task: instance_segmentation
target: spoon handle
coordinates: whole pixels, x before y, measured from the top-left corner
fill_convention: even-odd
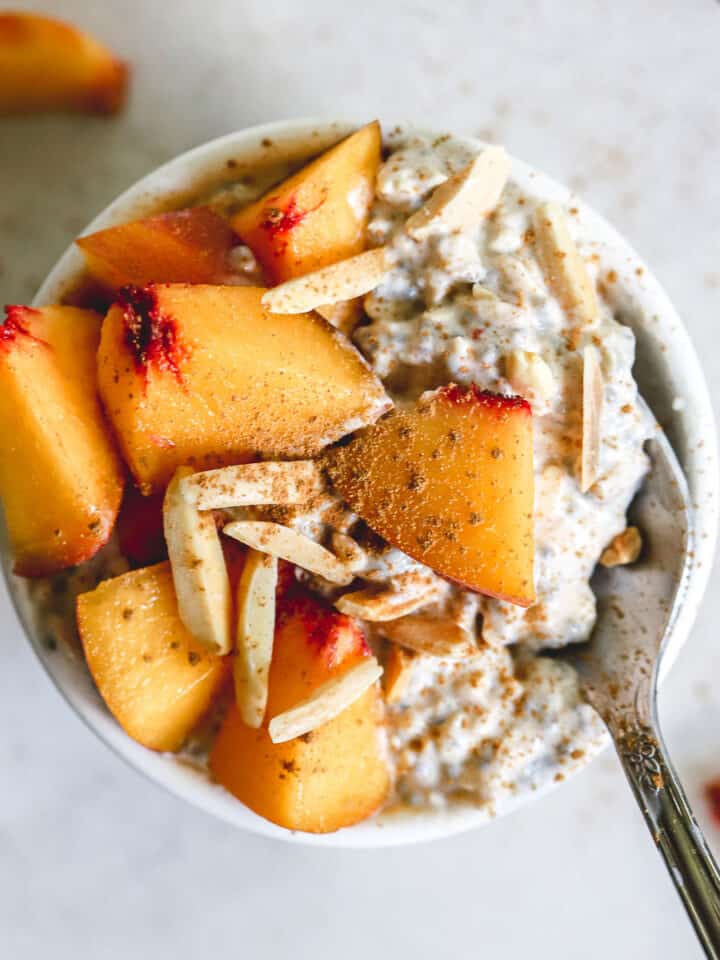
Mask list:
[[[676,773],[672,766],[660,735],[649,727],[638,724],[620,732],[612,731],[619,756],[628,779],[653,837],[662,855],[707,957],[713,960],[720,960],[720,873],[693,814]]]

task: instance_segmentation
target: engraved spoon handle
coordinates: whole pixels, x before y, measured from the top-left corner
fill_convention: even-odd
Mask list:
[[[637,724],[620,732],[611,730],[622,765],[653,837],[664,859],[677,890],[708,958],[720,960],[720,873],[689,805],[681,785],[670,761],[660,735],[648,727]]]

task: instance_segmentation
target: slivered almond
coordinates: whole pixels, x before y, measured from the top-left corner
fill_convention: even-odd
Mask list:
[[[269,674],[273,646],[275,623],[275,599],[278,574],[278,558],[249,549],[247,553],[237,589],[237,600],[236,655],[233,661],[233,674],[237,706],[244,722],[252,728],[259,728],[263,721],[267,705]]]
[[[272,743],[282,743],[308,733],[331,720],[357,700],[374,683],[379,679],[383,671],[375,657],[368,657],[342,674],[335,677],[318,687],[312,695],[294,707],[272,718],[269,724],[268,730]]]
[[[300,277],[291,279],[269,290],[263,295],[262,302],[272,312],[282,314],[302,313],[353,299],[368,293],[379,285],[392,267],[384,247],[380,247],[359,254]]]
[[[514,350],[505,357],[505,375],[514,390],[522,396],[543,401],[550,401],[557,390],[553,375],[547,363],[538,355],[532,352],[520,350]]]
[[[330,304],[324,304],[314,308],[317,313],[348,337],[351,335],[359,320],[362,312],[362,302],[356,299]]]
[[[386,660],[383,678],[383,689],[386,702],[390,704],[396,704],[402,701],[407,691],[412,671],[412,666],[416,655],[398,646],[393,645],[390,649]]]
[[[241,506],[280,505],[302,504],[307,502],[324,488],[324,481],[316,461],[304,460],[283,462],[261,462],[232,466],[196,473],[181,480],[184,495],[202,510],[217,509]]]
[[[416,240],[422,240],[438,229],[455,230],[476,225],[496,207],[506,183],[510,170],[510,160],[504,148],[490,145],[464,167],[437,187],[422,207],[407,220],[405,227],[407,233]]]
[[[223,655],[229,653],[231,648],[231,633],[230,628],[231,606],[230,586],[221,545],[212,513],[203,513],[182,494],[182,480],[193,472],[189,467],[179,467],[166,490],[163,506],[164,531],[176,594],[180,619],[193,636],[212,651]]]
[[[642,549],[642,539],[639,529],[634,526],[630,526],[620,533],[616,535],[600,557],[600,563],[606,567],[612,567],[634,563],[638,558]]]
[[[384,634],[393,642],[413,650],[434,656],[452,659],[461,659],[477,653],[477,646],[473,638],[458,624],[448,620],[442,620],[415,615],[388,622],[383,628]]]
[[[494,300],[498,299],[496,293],[487,287],[479,283],[474,283],[471,290],[473,298],[480,300]]]
[[[436,598],[437,590],[433,585],[427,584],[422,591],[410,596],[405,593],[387,589],[380,592],[369,589],[363,589],[346,594],[335,600],[335,606],[340,612],[374,622],[384,622],[394,620],[412,613]]]
[[[344,563],[348,570],[354,574],[366,567],[368,559],[365,550],[348,534],[337,531],[333,531],[331,539],[332,546],[336,556]]]
[[[259,551],[288,561],[333,583],[347,585],[353,578],[352,572],[333,554],[311,539],[292,529],[276,523],[261,521],[235,521],[223,527],[223,533]]]
[[[534,217],[535,235],[540,262],[548,284],[571,319],[582,325],[594,325],[599,316],[597,294],[584,262],[578,251],[569,229],[565,215],[557,204],[548,202],[538,208]]]
[[[593,346],[589,345],[584,348],[583,357],[582,412],[582,441],[580,486],[582,492],[587,492],[597,480],[599,468],[600,444],[600,424],[603,394],[603,382],[598,350]]]
[[[511,298],[520,308],[527,303],[531,304],[544,302],[548,297],[542,281],[542,276],[539,266],[520,256],[507,255],[496,258],[496,267],[502,280],[503,286]]]

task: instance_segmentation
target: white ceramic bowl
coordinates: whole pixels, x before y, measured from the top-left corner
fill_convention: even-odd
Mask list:
[[[640,277],[634,271],[640,259],[603,219],[572,196],[588,234],[604,247],[604,264],[617,270],[630,312],[650,318],[635,330],[638,340],[637,378],[642,391],[667,431],[687,475],[696,514],[696,528],[708,534],[699,540],[687,594],[674,631],[667,662],[672,660],[688,636],[710,572],[717,520],[718,469],[713,414],[702,371],[684,326],[663,290],[646,269]],[[402,844],[452,834],[478,825],[489,819],[486,811],[463,808],[444,812],[403,813],[380,817],[335,834],[320,837],[291,833],[258,817],[197,771],[173,757],[148,751],[130,739],[103,706],[83,662],[45,649],[23,581],[10,575],[6,541],[2,559],[15,607],[36,654],[63,696],[92,730],[121,757],[161,785],[200,808],[236,826],[260,834],[319,845],[365,847]],[[255,127],[214,140],[176,158],[138,182],[103,211],[87,228],[88,233],[144,215],[161,207],[178,206],[195,193],[283,156],[299,159],[319,152],[354,129],[351,124],[301,120]],[[35,306],[57,301],[75,284],[83,265],[79,252],[72,246],[61,258],[37,293]],[[513,177],[529,195],[569,203],[570,191],[519,161],[513,161]],[[518,797],[515,806],[538,797],[538,791]]]

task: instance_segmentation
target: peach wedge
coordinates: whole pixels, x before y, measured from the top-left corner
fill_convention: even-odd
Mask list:
[[[376,683],[337,716],[305,735],[280,743],[273,743],[267,731],[267,720],[295,706],[328,680],[343,674],[370,656],[363,634],[355,621],[327,607],[295,586],[279,602],[270,676],[266,723],[258,730],[244,724],[236,706],[231,707],[213,746],[210,759],[211,770],[216,780],[258,814],[286,828],[317,833],[329,832],[362,820],[380,808],[391,786],[384,745],[382,703]]]
[[[199,206],[166,213],[113,227],[79,238],[75,243],[81,248],[91,275],[105,286],[113,290],[128,284],[142,285],[152,282],[224,283],[231,276],[230,251],[239,241],[227,221],[206,207]]]
[[[150,749],[168,751],[178,750],[207,710],[229,670],[228,661],[211,653],[192,638],[179,619],[169,563],[136,570],[102,582],[94,591],[78,596],[77,620],[85,657],[99,691],[113,715],[131,737]]]
[[[257,459],[260,454],[274,459],[313,456],[328,443],[377,418],[390,404],[382,387],[355,349],[321,318],[311,314],[284,316],[271,314],[261,303],[264,289],[248,287],[170,284],[124,289],[105,319],[98,358],[100,394],[130,468],[144,493],[163,487],[180,464],[205,469]]]
[[[124,473],[103,418],[96,390],[96,353],[100,336],[100,317],[93,312],[65,306],[52,306],[38,309],[16,306],[7,308],[7,318],[0,328],[0,433],[4,439],[0,451],[0,487],[7,524],[15,555],[15,573],[27,576],[43,576],[90,558],[110,537],[123,493]]]
[[[533,560],[533,441],[531,408],[525,400],[450,385],[422,398],[413,409],[392,414],[359,434],[350,444],[327,452],[327,469],[338,491],[373,530],[409,555],[469,589],[527,606],[534,601]]]
[[[274,284],[302,275],[361,252],[365,246],[365,232],[374,192],[374,184],[381,157],[381,136],[379,124],[375,122],[362,128],[330,149],[234,217],[233,227],[264,267],[267,282]]]
[[[63,22],[32,13],[0,12],[0,113],[22,113],[35,111],[68,110],[110,114],[120,110],[125,100],[128,73],[126,65],[116,58],[111,51],[92,37]]]

